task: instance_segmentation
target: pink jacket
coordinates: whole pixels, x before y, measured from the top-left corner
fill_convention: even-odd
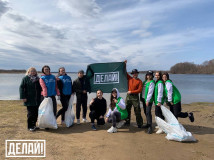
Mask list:
[[[45,84],[45,83],[41,77],[39,81],[42,89],[41,94],[41,95],[45,96],[43,97],[47,96],[47,88]],[[57,79],[56,82],[55,86],[56,92],[58,97],[60,94],[60,92],[57,85]]]

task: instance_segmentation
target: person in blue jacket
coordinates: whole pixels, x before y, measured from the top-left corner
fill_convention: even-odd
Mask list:
[[[57,113],[56,118],[58,118],[61,114],[61,122],[62,126],[64,124],[65,116],[65,112],[66,112],[68,108],[69,102],[72,92],[72,81],[71,77],[66,74],[65,69],[66,68],[62,67],[58,69],[60,70],[59,71],[57,79],[57,83],[60,93],[60,99],[62,106],[62,107]]]
[[[53,112],[56,117],[57,107],[57,105],[55,96],[57,95],[58,97],[60,94],[60,92],[59,92],[55,76],[51,74],[50,69],[50,67],[46,65],[42,67],[43,76],[42,74],[41,77],[39,81],[42,89],[41,96],[42,94],[41,99],[42,102],[44,98],[49,97],[52,99],[53,105]]]

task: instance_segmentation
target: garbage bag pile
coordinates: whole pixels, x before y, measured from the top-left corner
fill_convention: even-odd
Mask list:
[[[185,141],[196,141],[196,140],[190,132],[186,131],[186,130],[178,121],[169,109],[162,105],[161,107],[162,113],[165,118],[165,120],[160,119],[162,118],[156,117],[155,118],[156,122],[159,127],[167,134],[166,139],[171,140],[182,142]]]

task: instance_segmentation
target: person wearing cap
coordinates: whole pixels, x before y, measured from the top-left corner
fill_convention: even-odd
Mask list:
[[[75,80],[74,80],[72,88],[74,94],[75,91],[76,95],[76,112],[77,124],[80,124],[80,117],[81,107],[82,105],[83,113],[83,122],[88,122],[86,118],[87,110],[87,91],[88,91],[90,86],[89,82],[87,78],[84,74],[84,72],[85,71],[82,70],[78,71],[78,78]]]
[[[141,93],[142,89],[142,82],[138,77],[138,75],[139,73],[137,69],[133,69],[131,73],[132,74],[132,78],[127,72],[128,88],[128,90],[126,98],[126,107],[128,112],[128,116],[126,120],[126,125],[130,125],[131,115],[131,108],[133,105],[136,118],[136,123],[137,121],[138,128],[142,128],[143,120],[141,115],[141,111],[139,97],[139,93]],[[128,61],[125,61],[125,65],[127,62]]]
[[[153,71],[147,71],[146,75],[145,76],[145,81],[143,82],[143,86],[142,91],[140,97],[141,102],[142,100],[144,112],[146,116],[147,122],[147,124],[142,128],[148,128],[148,129],[147,133],[150,134],[152,133],[152,116],[151,112],[153,101],[153,96],[155,85],[155,81],[153,80],[154,76],[153,75]]]

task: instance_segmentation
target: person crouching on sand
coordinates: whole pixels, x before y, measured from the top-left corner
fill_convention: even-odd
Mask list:
[[[162,78],[165,83],[165,90],[166,102],[169,107],[170,107],[170,110],[178,120],[178,117],[182,118],[186,118],[189,117],[190,121],[193,122],[194,122],[194,116],[192,112],[189,113],[185,112],[181,112],[182,108],[181,107],[181,95],[179,91],[175,86],[173,83],[169,78],[169,74],[166,72],[164,72],[162,76]]]
[[[104,117],[105,114],[107,109],[107,104],[106,100],[103,96],[103,92],[101,90],[97,90],[96,94],[96,98],[93,98],[90,102],[90,111],[89,116],[91,120],[92,129],[95,130],[96,130],[96,128],[94,124],[95,118],[97,121],[97,125],[103,125],[105,124]]]
[[[27,70],[26,74],[27,75],[23,78],[19,89],[20,93],[20,99],[22,99],[24,103],[25,106],[27,106],[27,120],[28,130],[31,131],[35,131],[36,127],[36,124],[38,116],[38,109],[41,102],[40,97],[41,99],[41,88],[39,82],[39,77],[38,77],[36,69],[32,67],[31,67]]]
[[[113,133],[117,132],[117,128],[121,128],[125,123],[126,122],[125,120],[128,116],[128,114],[125,103],[122,97],[120,97],[120,95],[119,91],[115,88],[114,88],[111,93],[110,100],[110,106],[108,112],[106,116],[106,122],[113,123],[113,126],[109,129],[106,131],[109,133]],[[116,122],[119,122],[117,126],[116,127]]]

